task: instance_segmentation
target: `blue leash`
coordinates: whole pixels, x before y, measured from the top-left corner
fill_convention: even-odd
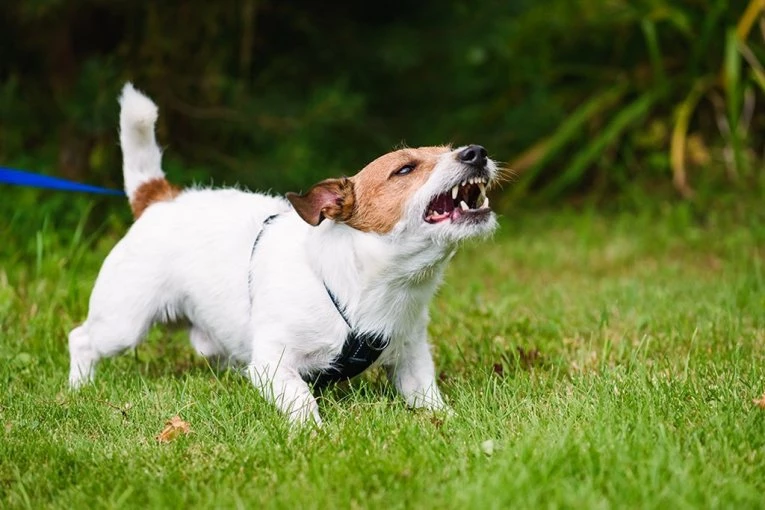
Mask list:
[[[124,191],[82,184],[63,179],[0,166],[0,184],[6,184],[18,186],[34,187],[76,192],[81,192],[110,195],[121,196],[125,195]]]

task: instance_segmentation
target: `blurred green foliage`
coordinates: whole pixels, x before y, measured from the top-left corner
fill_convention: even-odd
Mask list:
[[[682,0],[532,0],[469,2],[462,0],[381,3],[248,0],[213,2],[131,2],[124,0],[6,0],[0,8],[0,163],[12,163],[95,183],[120,185],[120,156],[116,142],[117,94],[124,81],[131,80],[161,105],[160,139],[166,147],[170,175],[178,181],[235,182],[277,190],[300,189],[330,174],[352,174],[374,157],[402,143],[411,145],[480,143],[519,176],[506,192],[514,196],[532,190],[545,200],[583,191],[606,196],[631,186],[646,190],[673,183],[681,194],[690,198],[696,188],[724,183],[735,188],[761,182],[765,82],[762,1]]]

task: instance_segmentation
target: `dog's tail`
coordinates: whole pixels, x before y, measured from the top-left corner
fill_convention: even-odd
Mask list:
[[[173,199],[181,191],[168,182],[161,167],[161,151],[155,139],[154,127],[158,116],[157,106],[146,96],[137,90],[128,81],[123,88],[119,100],[121,108],[120,115],[120,142],[123,155],[123,166],[124,186],[134,215],[136,219],[154,202]]]

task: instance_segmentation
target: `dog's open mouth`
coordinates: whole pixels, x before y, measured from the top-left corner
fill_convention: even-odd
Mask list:
[[[462,219],[487,217],[490,212],[489,201],[486,195],[486,187],[487,179],[483,177],[472,177],[456,185],[448,191],[435,197],[428,205],[425,215],[425,221],[432,224],[439,223],[450,219],[454,222]]]

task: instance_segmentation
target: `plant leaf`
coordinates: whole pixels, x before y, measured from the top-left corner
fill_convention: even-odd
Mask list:
[[[630,125],[637,121],[646,114],[663,94],[663,89],[655,89],[642,95],[618,112],[603,130],[600,135],[595,138],[582,150],[578,152],[571,163],[558,178],[545,188],[543,195],[548,197],[556,195],[577,181],[591,164],[596,160],[608,146],[615,142]]]
[[[737,38],[741,41],[745,41],[749,34],[753,25],[765,7],[765,1],[761,0],[750,0],[748,5],[737,24],[736,33]]]
[[[670,145],[670,159],[673,175],[673,182],[678,192],[687,199],[694,193],[687,183],[685,164],[686,142],[688,126],[699,100],[709,89],[714,83],[714,77],[708,76],[696,81],[686,97],[678,107]]]
[[[574,111],[551,136],[540,142],[523,152],[521,156],[509,164],[509,168],[516,170],[523,170],[523,168],[517,169],[513,166],[515,162],[523,161],[529,169],[523,174],[523,180],[514,187],[513,193],[517,195],[525,193],[531,183],[546,163],[556,155],[567,143],[580,134],[583,126],[590,120],[620,100],[626,91],[626,86],[622,83],[608,90],[598,92],[589,100]],[[526,160],[530,155],[534,155],[534,161],[529,165]]]
[[[664,86],[666,79],[665,73],[664,73],[662,57],[655,24],[654,22],[646,18],[642,20],[641,27],[645,38],[654,78],[659,85]]]

